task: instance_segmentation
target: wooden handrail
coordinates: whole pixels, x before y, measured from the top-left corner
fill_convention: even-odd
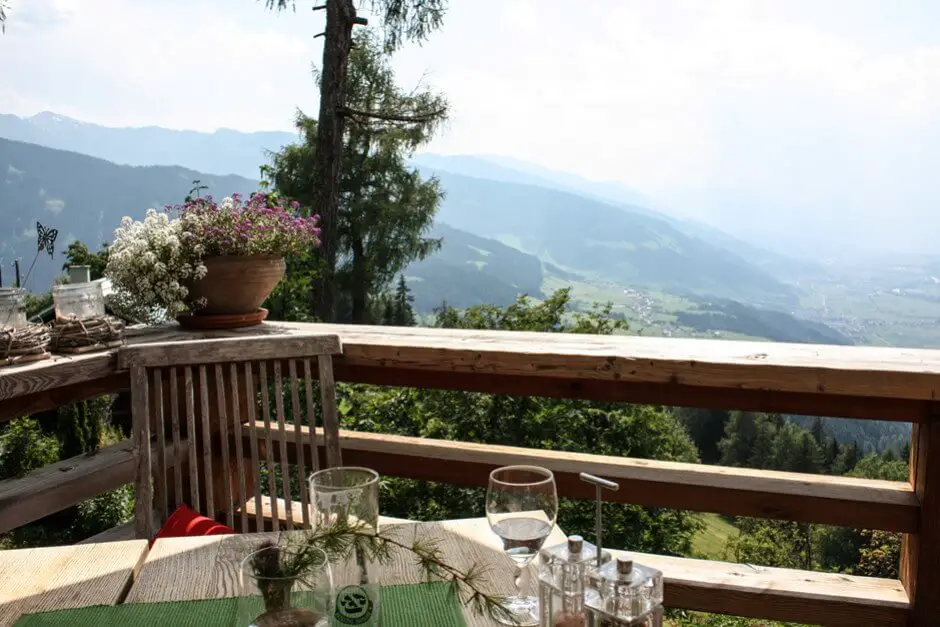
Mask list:
[[[614,502],[724,514],[789,520],[894,531],[913,532],[918,529],[919,503],[909,483],[715,466],[503,446],[341,430],[340,439],[345,464],[368,466],[386,475],[472,486],[485,486],[490,469],[505,465],[522,464],[543,466],[554,471],[561,497],[594,499],[593,488],[578,479],[578,473],[587,472],[617,480],[622,490],[605,494],[605,498]],[[285,441],[288,460],[294,460],[296,447],[294,434],[282,438],[275,430],[268,435],[263,421],[253,425],[260,442],[270,436],[276,448]],[[302,428],[303,441],[309,441],[309,426]]]
[[[336,359],[337,370],[346,380],[399,385],[469,389],[502,393],[536,393],[577,398],[755,410],[916,422],[928,421],[937,408],[940,395],[940,350],[832,346],[710,340],[581,335],[289,323],[270,323],[251,329],[193,334],[169,326],[138,330],[127,339],[129,345],[180,342],[203,338],[293,337],[319,333],[338,334],[344,354]],[[0,419],[8,416],[8,401],[68,386],[79,396],[83,385],[117,374],[127,376],[117,363],[116,350],[0,368]]]
[[[82,455],[61,461],[36,470],[21,478],[0,481],[0,533],[19,527],[113,489],[133,482],[133,459],[131,441],[123,441],[90,454]]]

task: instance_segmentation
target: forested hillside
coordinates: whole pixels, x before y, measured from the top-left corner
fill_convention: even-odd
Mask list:
[[[492,239],[483,238],[439,223],[431,230],[430,237],[442,240],[441,248],[426,259],[412,263],[405,271],[414,299],[415,309],[420,313],[428,313],[445,302],[453,307],[462,308],[483,304],[505,305],[513,302],[521,293],[540,298],[543,278],[542,265],[539,259]]]
[[[0,256],[8,259],[19,256],[29,259],[35,251],[36,221],[59,230],[59,251],[64,250],[67,242],[77,239],[96,247],[103,242],[111,242],[114,230],[125,215],[140,219],[149,207],[162,209],[164,205],[178,202],[192,189],[194,179],[206,186],[204,193],[214,194],[249,193],[257,187],[256,182],[236,176],[212,176],[180,167],[160,166],[140,167],[122,166],[89,156],[0,138]],[[36,266],[29,287],[39,290],[46,290],[60,271],[61,260],[45,261]]]

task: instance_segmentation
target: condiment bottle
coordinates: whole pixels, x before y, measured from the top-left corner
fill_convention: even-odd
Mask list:
[[[589,582],[585,590],[585,605],[590,620],[600,627],[661,627],[663,614],[662,604],[663,596],[662,573],[657,570],[634,563],[629,557],[621,556],[614,560],[605,564],[589,577]]]

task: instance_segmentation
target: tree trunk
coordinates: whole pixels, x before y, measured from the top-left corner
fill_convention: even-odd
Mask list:
[[[362,238],[355,229],[351,237],[352,261],[352,268],[350,286],[352,304],[351,319],[354,324],[365,324],[367,294],[368,289],[365,273],[365,261]]]
[[[322,270],[320,278],[311,296],[314,312],[323,322],[335,322],[335,293],[334,276],[336,264],[338,236],[337,229],[344,127],[343,109],[345,105],[347,69],[352,40],[352,33],[356,12],[352,0],[326,0],[326,19],[320,92],[320,105],[312,176],[313,210],[320,214]]]

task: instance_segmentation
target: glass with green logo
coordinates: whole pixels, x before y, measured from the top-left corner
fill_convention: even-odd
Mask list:
[[[316,527],[343,525],[364,533],[377,533],[379,516],[379,474],[370,469],[359,467],[338,467],[315,472],[310,479],[310,491],[312,507],[312,523]],[[340,627],[348,625],[374,627],[381,626],[380,586],[377,580],[377,568],[363,551],[356,549],[346,564],[334,564],[333,570],[336,593],[333,626]]]

